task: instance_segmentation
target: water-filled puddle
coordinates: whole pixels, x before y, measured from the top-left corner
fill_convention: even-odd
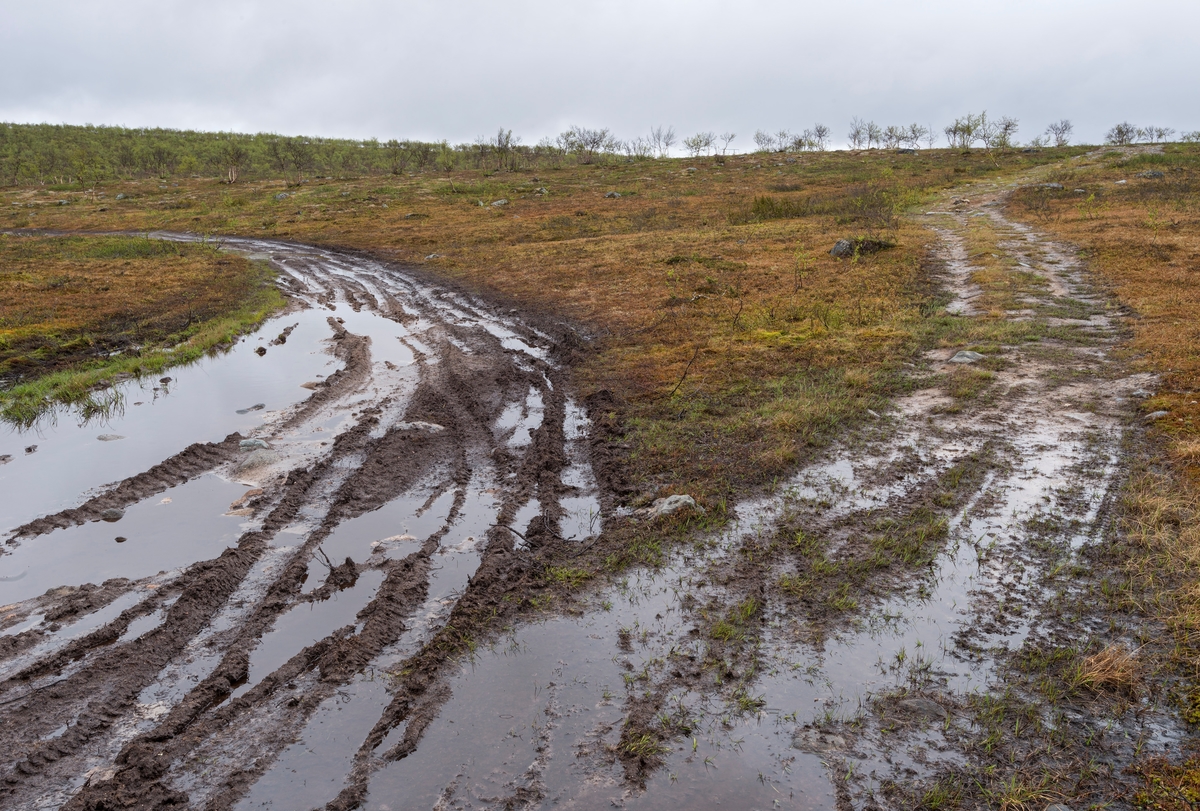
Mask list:
[[[560,534],[566,541],[582,541],[599,534],[601,524],[598,500],[593,496],[587,496],[569,497],[559,500],[564,513],[560,520]]]
[[[254,809],[278,809],[284,811],[321,807],[335,798],[344,786],[346,775],[351,771],[354,755],[390,701],[382,674],[359,675],[354,683],[344,686],[321,704],[307,723],[301,740],[284,750],[275,764],[255,784],[250,791],[235,807],[239,811]]]
[[[79,425],[74,416],[59,411],[56,421],[44,421],[36,430],[20,432],[9,426],[0,426],[0,455],[10,455],[13,459],[0,467],[0,530],[10,529],[32,519],[78,504],[84,493],[141,472],[195,442],[219,441],[236,430],[246,434],[262,425],[265,416],[310,397],[311,393],[299,386],[319,374],[331,375],[342,364],[327,353],[330,329],[326,321],[329,311],[290,312],[265,323],[258,334],[245,338],[226,354],[203,358],[194,365],[168,370],[171,382],[165,385],[151,380],[131,381],[119,387],[125,409],[106,420]],[[297,325],[285,344],[269,346],[265,356],[256,355],[259,334],[269,340],[293,323]],[[260,404],[265,408],[240,414],[236,411]],[[119,440],[99,441],[100,435],[123,437]]]
[[[496,518],[498,504],[489,492],[490,470],[478,471],[468,487],[465,504],[452,523],[433,561],[426,602],[409,618],[401,638],[383,650],[353,684],[344,687],[322,704],[306,724],[299,742],[287,748],[241,802],[238,809],[318,807],[334,798],[344,785],[353,757],[391,699],[387,681],[379,676],[399,666],[447,618],[454,594],[459,593],[480,562],[479,545]]]
[[[136,605],[150,594],[145,591],[136,589],[118,597],[106,605],[67,624],[44,641],[30,649],[24,657],[10,660],[0,665],[0,679],[7,678],[29,662],[49,654],[76,639],[83,637],[104,626],[115,619],[124,611]]]
[[[356,614],[370,602],[384,578],[383,571],[369,570],[359,576],[354,586],[334,594],[326,600],[315,602],[301,602],[276,619],[272,629],[266,633],[251,654],[248,681],[234,692],[232,698],[243,694],[305,647],[323,639],[339,628],[356,624]]]
[[[118,644],[129,641],[135,640],[158,627],[162,624],[174,600],[171,600],[152,612],[130,622],[125,631],[118,640]]]
[[[429,504],[429,496],[422,493],[398,498],[380,508],[349,520],[339,525],[319,546],[335,565],[339,565],[348,557],[358,563],[365,562],[381,545],[388,558],[398,559],[418,550],[427,538],[445,525],[455,498],[455,491],[449,488]],[[321,580],[312,563],[304,591],[311,591],[320,586]]]
[[[631,672],[622,665],[621,629],[635,628],[664,630],[674,610],[674,596],[668,576],[650,576],[612,599],[612,609],[578,618],[562,617],[527,626],[478,654],[450,683],[452,696],[426,731],[417,750],[401,760],[389,763],[372,777],[366,807],[378,811],[431,808],[442,798],[448,808],[475,802],[487,806],[519,789],[539,787],[546,792],[545,806],[574,801],[584,807],[607,807],[625,794],[619,768],[604,764],[606,746],[616,743],[624,710],[626,674],[638,671],[650,652],[630,650]]]
[[[210,474],[196,479],[130,506],[118,522],[95,521],[24,540],[8,555],[0,558],[0,576],[10,579],[0,583],[0,603],[11,603],[35,597],[56,586],[98,583],[117,577],[138,579],[218,556],[226,547],[235,545],[241,532],[240,519],[224,515],[232,502],[245,493],[245,487]]]
[[[541,507],[539,499],[532,499],[519,508],[509,526],[524,536],[528,529],[530,523],[541,514]],[[519,548],[524,548],[525,544],[523,537],[518,537],[516,545]]]

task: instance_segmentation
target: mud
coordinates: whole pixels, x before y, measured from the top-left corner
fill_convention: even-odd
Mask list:
[[[979,187],[930,213],[932,271],[957,334],[991,337],[932,349],[910,369],[911,393],[778,488],[735,505],[728,525],[702,532],[680,516],[648,527],[633,515],[622,470],[620,406],[604,391],[579,403],[570,391],[569,364],[581,341],[571,327],[496,308],[419,274],[356,253],[230,238],[224,248],[271,260],[297,305],[230,356],[285,361],[292,400],[282,405],[232,389],[221,406],[248,422],[236,433],[189,445],[158,465],[12,529],[0,567],[29,559],[29,579],[55,565],[55,545],[112,567],[97,586],[64,562],[51,589],[12,579],[0,623],[0,806],[7,808],[406,808],[629,807],[914,808],[947,797],[967,808],[1069,801],[1129,806],[1123,766],[1188,740],[1165,690],[1123,696],[1066,688],[1068,666],[1108,644],[1150,651],[1156,621],[1111,598],[1122,564],[1117,499],[1139,431],[1139,396],[1156,381],[1129,372],[1118,354],[1123,314],[1101,295],[1072,251],[1004,218],[1004,189]],[[997,318],[976,306],[988,289],[975,275],[966,243],[970,217],[987,217],[1010,264],[1027,274],[1015,308]],[[663,539],[663,565],[622,567],[624,545],[648,535]],[[123,560],[124,547],[152,539],[176,551],[161,564]],[[195,545],[160,517],[176,504],[189,506]],[[210,480],[230,483],[228,505],[188,496]],[[973,365],[949,362],[963,348],[983,355]],[[126,511],[114,524],[96,521],[106,508]]]
[[[301,308],[326,312],[326,351],[339,367],[324,375],[297,375],[292,385],[311,394],[291,407],[251,409],[244,394],[230,397],[224,407],[262,425],[185,448],[165,461],[85,498],[79,505],[14,526],[8,532],[12,587],[37,588],[37,577],[60,577],[54,587],[5,606],[3,648],[3,806],[8,807],[149,807],[186,801],[196,806],[232,807],[306,727],[307,720],[382,656],[399,666],[413,658],[427,681],[437,678],[444,664],[427,647],[465,606],[494,600],[528,575],[529,559],[514,556],[510,524],[522,507],[535,502],[541,508],[513,530],[546,543],[562,543],[559,520],[570,511],[600,512],[594,480],[580,471],[584,416],[572,412],[572,439],[563,432],[567,417],[566,328],[553,323],[531,324],[406,271],[358,255],[264,242],[229,240],[224,247],[272,259]],[[187,492],[207,474],[231,482],[216,503],[199,506],[188,526],[222,544],[218,525],[241,524],[222,552],[160,567],[143,554],[137,562],[120,557],[146,538],[179,557],[191,549],[160,515],[195,501]],[[78,557],[104,552],[119,574],[96,586],[54,556],[69,549]],[[263,327],[263,336],[275,335],[261,361],[294,347],[293,312]],[[388,723],[394,699],[377,694],[375,724]],[[519,439],[500,417],[515,408],[523,418]],[[137,433],[136,413],[123,415],[122,434]],[[96,521],[106,509],[124,511],[115,524]],[[245,438],[263,439],[269,448],[242,449]],[[56,441],[53,425],[41,431]]]

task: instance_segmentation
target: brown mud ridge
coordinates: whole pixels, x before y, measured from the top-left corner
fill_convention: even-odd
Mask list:
[[[293,293],[312,308],[332,306],[330,349],[345,367],[311,386],[315,395],[254,433],[271,447],[247,449],[233,436],[212,452],[213,469],[252,488],[235,505],[247,518],[246,533],[220,556],[150,578],[59,589],[5,610],[4,626],[15,629],[0,652],[0,806],[7,808],[370,808],[689,807],[887,809],[926,807],[1131,807],[1130,763],[1183,748],[1190,738],[1171,706],[1170,683],[1083,681],[1094,656],[1130,653],[1147,667],[1167,637],[1129,589],[1116,502],[1139,443],[1138,405],[1156,381],[1130,373],[1116,353],[1124,314],[1096,290],[1074,252],[1003,216],[1004,189],[981,186],[929,216],[948,338],[911,369],[912,392],[776,491],[739,504],[730,525],[665,551],[665,566],[630,570],[589,589],[578,584],[645,528],[617,504],[619,467],[598,442],[611,402],[573,403],[563,373],[578,338],[562,326],[520,320],[401,270],[353,254],[244,240],[231,247],[272,256]],[[1007,275],[998,283],[976,272],[980,223]],[[71,511],[24,527],[23,544],[51,541]],[[542,610],[548,584],[556,584],[556,611]],[[986,301],[1008,301],[1000,315],[982,311]]]

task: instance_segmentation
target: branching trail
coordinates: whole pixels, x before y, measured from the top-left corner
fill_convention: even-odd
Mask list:
[[[1121,769],[1137,757],[1164,750],[1183,733],[1166,703],[1072,693],[1068,700],[1053,697],[1064,682],[1062,668],[1025,676],[1031,661],[1075,663],[1108,644],[1140,645],[1154,618],[1115,615],[1105,585],[1121,564],[1112,560],[1113,514],[1138,401],[1156,384],[1148,375],[1132,375],[1113,351],[1121,337],[1121,312],[1096,289],[1072,250],[1008,219],[1002,210],[1006,188],[975,186],[968,198],[948,196],[943,210],[927,214],[947,293],[942,344],[910,370],[913,392],[775,493],[737,505],[738,522],[703,544],[677,552],[665,568],[638,571],[590,599],[591,610],[518,630],[451,679],[438,716],[392,748],[381,747],[365,800],[367,808],[599,806],[668,807],[910,808],[941,792],[983,807],[1062,796],[1048,776],[1095,771],[1075,788],[1080,798],[1099,801],[1119,795]]]
[[[1113,701],[1054,698],[1062,668],[1107,644],[1142,645],[1153,620],[1115,614],[1106,600],[1114,510],[1138,407],[1156,381],[1130,372],[1116,353],[1123,314],[1095,288],[1073,251],[1004,216],[1005,187],[980,185],[924,216],[942,275],[941,344],[908,370],[912,391],[778,490],[737,505],[734,524],[671,555],[665,567],[635,571],[476,650],[471,623],[511,611],[511,598],[540,577],[538,549],[595,536],[601,502],[588,456],[588,415],[568,394],[564,364],[574,337],[562,326],[523,321],[400,269],[349,253],[252,240],[228,240],[227,248],[270,258],[306,314],[319,313],[336,372],[305,382],[310,398],[266,415],[260,430],[182,449],[159,465],[11,530],[12,557],[46,555],[115,510],[119,530],[169,500],[202,499],[212,474],[244,484],[229,511],[244,522],[226,549],[153,574],[105,579],[99,586],[72,581],[5,606],[0,652],[0,800],[2,808],[376,808],[679,807],[908,808],[940,791],[982,806],[1050,798],[1046,775],[1080,771],[1085,740],[1092,783],[1079,782],[1078,798],[1104,800],[1134,756],[1163,751],[1183,735],[1159,696]],[[1063,662],[1051,668],[1025,679],[1031,662]]]

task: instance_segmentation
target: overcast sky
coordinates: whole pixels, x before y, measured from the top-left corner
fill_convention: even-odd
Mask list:
[[[0,0],[0,120],[275,132],[329,136],[471,141],[504,126],[531,144],[575,124],[611,128],[622,139],[646,133],[654,125],[673,125],[682,136],[701,130],[738,132],[734,148],[751,149],[754,130],[803,129],[818,121],[830,125],[839,144],[856,114],[884,125],[916,122],[940,128],[968,110],[1018,117],[1024,142],[1063,116],[1075,122],[1077,140],[1096,142],[1118,121],[1200,130],[1200,3],[1195,0],[964,0],[684,1],[470,0],[224,2],[220,0],[41,0]]]

